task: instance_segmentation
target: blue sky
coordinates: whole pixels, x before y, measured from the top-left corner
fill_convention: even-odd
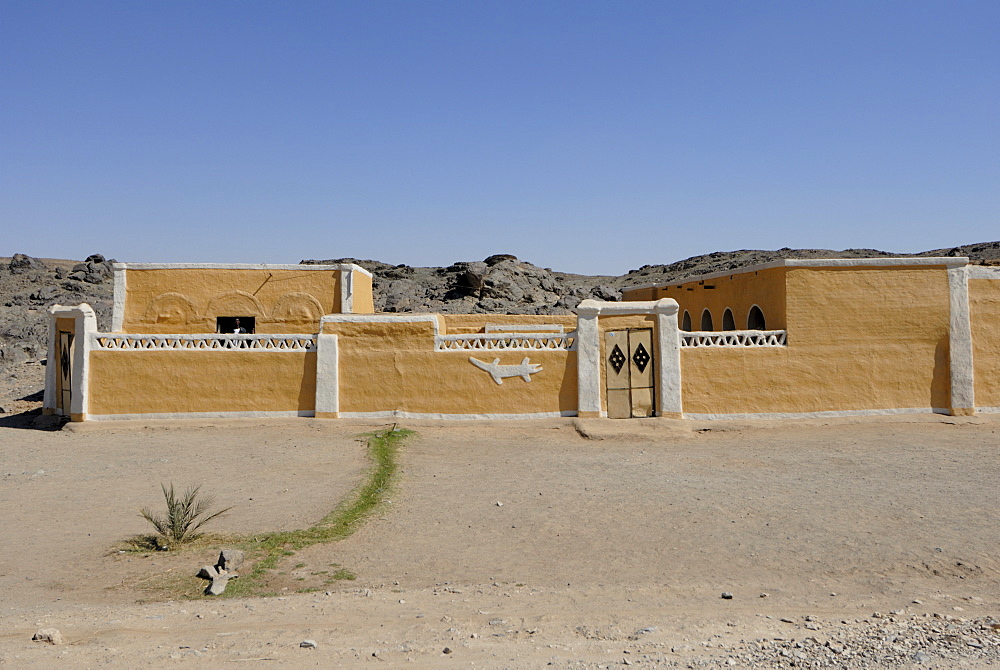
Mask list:
[[[83,1],[0,0],[0,253],[77,258],[96,252],[133,262],[280,262],[352,256],[413,265],[441,265],[505,252],[558,271],[611,274],[718,250],[791,247],[872,247],[905,252],[1000,239],[1000,7],[996,1],[678,2],[425,2]]]

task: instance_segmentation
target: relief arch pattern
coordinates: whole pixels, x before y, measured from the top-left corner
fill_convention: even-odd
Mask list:
[[[313,295],[303,292],[289,292],[278,298],[271,312],[271,317],[274,322],[303,325],[312,323],[318,325],[324,311],[320,302]]]
[[[190,298],[181,293],[173,292],[167,292],[155,296],[149,303],[142,318],[143,323],[155,323],[175,325],[185,325],[196,322],[198,318],[198,312]]]

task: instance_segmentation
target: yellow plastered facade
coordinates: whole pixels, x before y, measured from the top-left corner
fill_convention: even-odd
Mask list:
[[[93,351],[91,355],[90,385],[92,389],[102,389],[101,393],[91,393],[89,414],[97,418],[103,415],[126,415],[218,413],[310,412],[315,408],[316,368],[316,353],[275,353],[251,351]]]
[[[517,326],[525,326],[529,329],[543,328],[547,326],[562,327],[566,333],[576,328],[576,315],[532,315],[478,314],[444,314],[439,316],[441,334],[470,334],[483,333],[495,326],[501,326],[507,329]],[[558,332],[554,329],[550,332]]]
[[[212,333],[216,331],[216,318],[229,316],[254,317],[256,322],[255,333],[316,333],[321,316],[343,311],[341,300],[342,270],[255,268],[169,268],[127,268],[115,271],[125,272],[125,297],[121,333]],[[369,314],[372,310],[371,280],[360,271],[350,270],[354,289],[354,312]]]
[[[479,418],[607,415],[605,332],[648,328],[651,332],[655,402],[661,416],[709,419],[912,412],[974,413],[975,406],[1000,412],[1000,271],[968,274],[967,259],[784,261],[725,275],[690,279],[678,285],[631,289],[623,292],[632,305],[594,301],[577,315],[372,314],[372,276],[355,266],[129,266],[116,285],[115,303],[120,335],[95,333],[91,308],[52,308],[50,348],[58,332],[73,332],[83,363],[73,376],[74,420],[147,416],[224,415],[409,416]],[[255,316],[255,335],[214,335],[216,316]],[[712,311],[713,333],[685,333],[677,330],[686,309],[697,332],[704,308]],[[765,314],[767,331],[746,331],[748,312],[755,304]],[[55,412],[60,380],[47,376],[45,412]],[[732,309],[738,333],[721,333],[724,309]],[[772,340],[754,340],[763,332]]]
[[[352,286],[353,300],[352,313],[357,313],[366,314],[374,312],[374,302],[372,281],[371,276],[359,270],[356,269],[351,271],[352,277]],[[338,306],[337,311],[341,312],[345,311]]]
[[[361,414],[396,412],[433,415],[505,415],[568,414],[576,410],[576,352],[561,350],[504,351],[480,350],[435,351],[435,326],[441,335],[442,315],[426,315],[431,321],[408,322],[324,323],[323,334],[338,337],[340,413]],[[498,359],[499,365],[518,365],[526,358],[542,368],[528,382],[519,377],[504,378],[498,385],[490,375],[470,362],[471,357],[489,365]],[[480,315],[480,329],[493,320],[492,315]],[[470,331],[473,327],[467,319],[455,319]]]
[[[767,329],[778,330],[785,328],[785,267],[779,267],[739,273],[716,278],[689,281],[684,283],[623,290],[623,301],[652,300],[670,298],[676,300],[679,306],[678,322],[682,324],[685,312],[690,316],[693,331],[701,330],[703,311],[708,310],[711,315],[714,332],[723,330],[723,319],[726,308],[732,312],[736,330],[748,329],[748,317],[752,307],[758,306],[765,316]]]
[[[949,296],[947,268],[941,267],[785,268],[785,313],[788,346],[771,348],[682,348],[684,413],[701,414],[788,414],[896,410],[947,410],[949,406]]]
[[[977,406],[1000,411],[1000,279],[969,279],[970,316],[973,344],[975,395]]]

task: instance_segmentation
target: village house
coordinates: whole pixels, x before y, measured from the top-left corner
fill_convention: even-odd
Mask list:
[[[1000,412],[1000,268],[969,264],[968,258],[786,259],[668,284],[626,288],[621,302],[583,301],[571,316],[404,314],[373,313],[372,275],[356,265],[115,264],[113,324],[109,332],[98,332],[93,310],[87,305],[52,307],[44,411],[78,420],[241,417],[520,419],[563,416],[626,418],[654,416],[677,419],[780,418],[887,414]]]

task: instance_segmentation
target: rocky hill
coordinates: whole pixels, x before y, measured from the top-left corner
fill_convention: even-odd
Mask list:
[[[622,288],[650,283],[669,282],[702,274],[732,270],[782,258],[888,257],[909,256],[967,256],[979,263],[1000,264],[1000,242],[989,242],[911,254],[903,254],[870,249],[827,250],[817,249],[741,250],[706,254],[663,265],[647,265],[620,276],[594,276],[565,273],[539,267],[508,254],[496,254],[481,261],[459,261],[447,267],[416,267],[350,258],[301,261],[305,264],[353,262],[373,272],[376,311],[397,312],[567,314],[583,299],[620,300]],[[34,258],[19,253],[10,258],[0,258],[0,415],[38,407],[41,400],[47,342],[47,307],[53,304],[71,305],[87,301],[98,313],[98,328],[105,331],[110,326],[112,291],[112,260],[95,253],[82,262]]]

